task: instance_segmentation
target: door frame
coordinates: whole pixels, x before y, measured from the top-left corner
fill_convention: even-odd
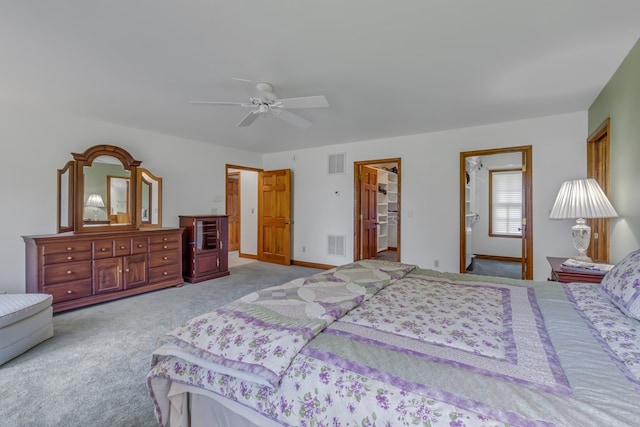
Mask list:
[[[237,229],[237,250],[239,254],[241,251],[241,224],[240,220],[241,214],[241,171],[235,171],[231,172],[227,171],[226,179],[227,178],[226,184],[229,185],[229,179],[233,176],[238,181],[237,186],[238,184],[237,209],[236,208],[238,220]],[[230,207],[228,202],[229,200],[229,196],[228,192],[225,195],[225,211],[227,216],[229,216],[229,209]],[[227,244],[229,249],[231,240],[229,237]],[[228,226],[229,230],[231,230],[231,226]],[[226,187],[227,192],[229,187]]]
[[[259,168],[250,167],[231,164],[225,164],[225,198],[224,196],[225,204],[225,213],[227,213],[227,208],[226,203],[227,197],[226,190],[226,180],[230,173],[230,169],[242,171],[249,171],[259,173],[263,171],[263,169]],[[239,240],[239,248],[238,252],[240,257],[244,258],[257,259],[257,254],[246,254],[241,252],[242,246]],[[242,216],[240,211],[239,214],[239,229],[242,230]],[[257,196],[256,197],[256,207],[258,207]],[[238,235],[241,237],[241,234]],[[257,234],[256,237],[257,240]]]
[[[367,166],[379,164],[394,163],[397,165],[398,190],[397,197],[398,201],[397,224],[397,249],[396,260],[401,261],[401,170],[401,158],[387,158],[385,159],[379,159],[354,162],[354,234],[353,257],[354,261],[362,260],[362,222],[361,211],[360,170],[362,166]]]
[[[587,139],[587,178],[594,178],[599,184],[607,198],[610,199],[610,118],[607,118]],[[608,263],[610,256],[610,218],[594,218],[587,220],[587,224],[592,228],[591,238],[592,240],[587,251],[587,256],[591,257],[594,261],[598,261]]]
[[[468,157],[483,156],[498,154],[519,152],[522,153],[523,181],[523,195],[525,206],[523,214],[523,238],[521,254],[521,261],[523,270],[523,279],[533,280],[533,225],[532,214],[533,210],[532,191],[532,145],[520,146],[460,152],[460,175],[459,179],[460,191],[459,207],[460,211],[459,228],[460,243],[459,250],[459,265],[460,273],[466,273],[467,266],[466,259],[466,215],[465,206],[466,162]]]

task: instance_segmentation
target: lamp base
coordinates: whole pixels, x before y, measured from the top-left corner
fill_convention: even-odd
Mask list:
[[[571,227],[572,231],[572,236],[574,248],[576,249],[576,255],[571,258],[581,261],[591,261],[591,258],[586,255],[586,252],[588,248],[590,243],[591,231],[591,227],[586,224],[586,220],[583,218],[578,218],[575,225]]]

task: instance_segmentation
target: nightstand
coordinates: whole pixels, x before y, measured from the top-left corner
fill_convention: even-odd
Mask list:
[[[550,280],[566,283],[571,282],[594,283],[600,283],[606,272],[590,272],[586,273],[562,270],[562,263],[569,258],[553,257],[546,257],[551,267],[551,275]]]

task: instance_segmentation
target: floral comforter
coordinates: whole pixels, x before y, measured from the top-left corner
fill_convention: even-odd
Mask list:
[[[235,401],[283,425],[317,426],[394,425],[453,426],[492,425],[633,425],[640,417],[640,390],[638,374],[640,363],[639,322],[607,310],[605,318],[602,297],[594,286],[539,283],[439,273],[402,264],[363,261],[249,295],[225,307],[196,318],[168,334],[154,356],[148,382],[160,425],[167,425],[169,403],[162,392],[171,381],[198,387]]]

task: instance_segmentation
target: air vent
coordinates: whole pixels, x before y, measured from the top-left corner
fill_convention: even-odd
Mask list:
[[[346,235],[328,235],[328,255],[345,256],[346,254],[345,243],[346,239]]]
[[[328,174],[345,174],[345,161],[346,153],[338,153],[336,154],[330,154],[328,157]]]

